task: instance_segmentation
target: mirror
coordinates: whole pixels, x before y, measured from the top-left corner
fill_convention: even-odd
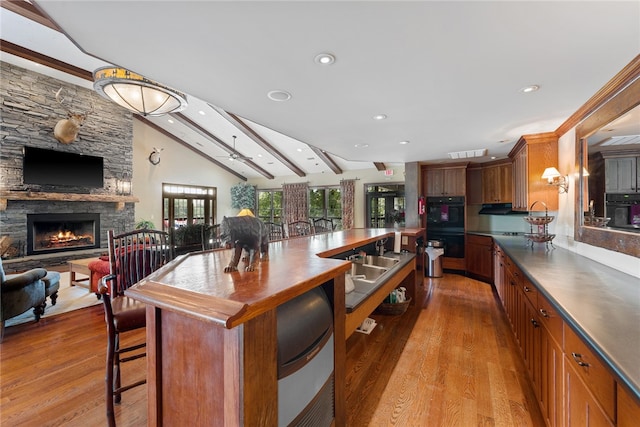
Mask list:
[[[576,241],[635,256],[640,258],[640,219],[633,217],[640,214],[640,207],[632,207],[640,202],[640,81],[637,77],[640,70],[636,70],[635,75],[636,80],[607,101],[576,127],[576,163],[578,174],[575,205],[575,223],[574,237]]]

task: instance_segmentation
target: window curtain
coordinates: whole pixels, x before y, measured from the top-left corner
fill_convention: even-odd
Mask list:
[[[308,183],[299,183],[295,184],[282,184],[283,194],[283,200],[285,208],[285,213],[284,218],[286,223],[288,224],[292,222],[301,220],[308,221],[308,212],[309,208],[308,203]]]
[[[354,226],[354,216],[355,194],[355,180],[342,180],[340,186],[341,195],[342,215],[342,229],[345,230],[352,229]]]

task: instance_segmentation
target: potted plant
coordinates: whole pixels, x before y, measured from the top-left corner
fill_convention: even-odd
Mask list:
[[[232,186],[230,190],[231,194],[231,207],[237,209],[255,209],[256,191],[254,186],[247,183],[239,183],[239,184]]]
[[[155,226],[153,222],[149,220],[141,219],[137,222],[136,221],[135,228],[138,229],[155,229]]]

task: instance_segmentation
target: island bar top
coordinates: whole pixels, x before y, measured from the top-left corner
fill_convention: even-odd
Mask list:
[[[339,275],[349,271],[352,262],[329,258],[336,255],[394,235],[394,229],[354,229],[274,241],[269,244],[269,262],[261,262],[254,272],[239,271],[230,273],[223,273],[232,256],[232,250],[218,250],[190,253],[177,258],[128,290],[127,295],[144,303],[229,328],[233,328]],[[407,236],[420,233],[421,229],[406,229],[401,232]],[[241,261],[238,266],[241,271],[245,264]]]

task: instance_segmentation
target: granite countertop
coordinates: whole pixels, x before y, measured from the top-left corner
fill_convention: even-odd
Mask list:
[[[588,343],[610,368],[619,380],[623,383],[640,399],[640,279],[609,267],[565,249],[557,248],[547,250],[544,244],[527,245],[524,236],[508,236],[478,232],[474,234],[490,235],[527,277],[556,308],[576,333]]]

